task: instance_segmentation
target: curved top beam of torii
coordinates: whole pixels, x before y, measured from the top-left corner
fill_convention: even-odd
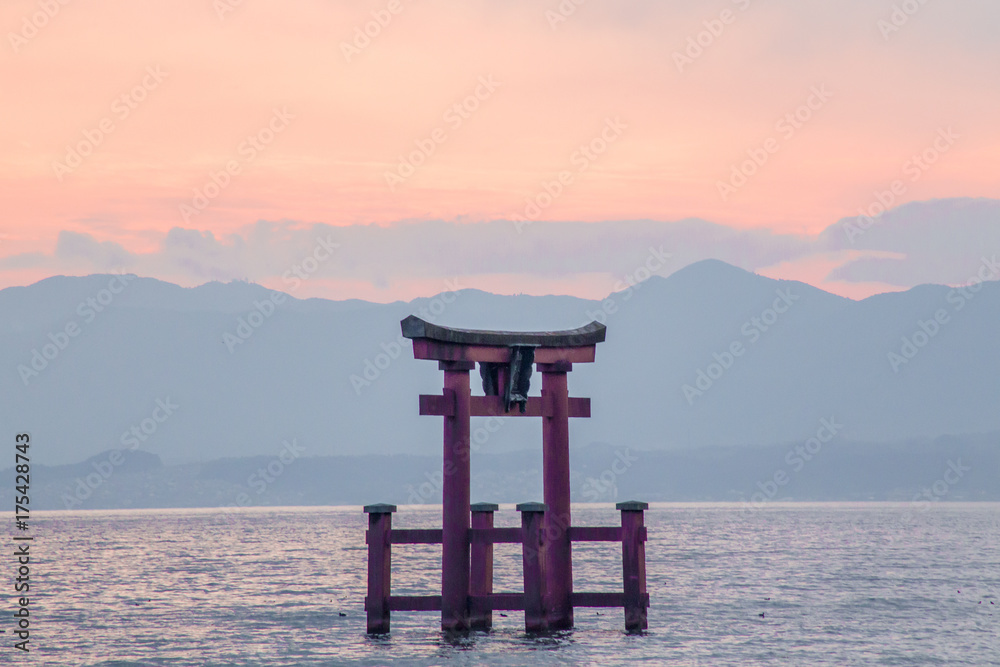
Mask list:
[[[587,347],[605,341],[606,333],[606,325],[594,321],[577,329],[557,331],[530,332],[478,330],[453,328],[433,324],[411,314],[401,321],[402,335],[410,339],[425,339],[442,343],[471,346],[535,346],[545,348],[566,348]]]

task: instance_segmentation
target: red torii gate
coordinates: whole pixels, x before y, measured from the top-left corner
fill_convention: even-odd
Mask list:
[[[413,340],[414,358],[436,360],[444,374],[443,394],[419,396],[419,414],[444,417],[443,490],[442,529],[391,529],[392,504],[366,505],[370,525],[366,537],[369,548],[367,609],[368,633],[388,633],[391,610],[441,611],[442,630],[455,631],[491,628],[493,610],[524,610],[527,631],[557,630],[573,627],[573,607],[624,607],[627,631],[646,630],[649,598],[646,592],[644,502],[618,503],[622,527],[573,527],[570,514],[569,417],[590,417],[590,399],[568,396],[567,375],[574,363],[594,362],[597,343],[605,341],[606,327],[596,321],[575,330],[544,332],[517,332],[456,329],[434,325],[412,315],[401,321],[402,335]],[[503,416],[543,417],[543,503],[521,503],[516,508],[522,515],[522,528],[493,528],[493,514],[499,507],[488,503],[470,504],[470,417]],[[440,543],[442,547],[442,595],[391,596],[391,545],[395,543]],[[572,591],[572,541],[610,541],[622,543],[624,592],[580,593]],[[492,593],[493,543],[522,543],[524,593]],[[469,373],[479,362],[485,396],[471,396]],[[542,375],[541,397],[527,397],[532,363]]]

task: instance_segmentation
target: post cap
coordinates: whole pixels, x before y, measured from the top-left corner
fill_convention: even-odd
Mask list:
[[[364,506],[364,512],[371,514],[390,514],[397,511],[396,505],[381,503],[369,505]]]
[[[620,502],[616,504],[616,509],[620,511],[637,511],[648,510],[648,503],[640,501],[632,501]]]
[[[475,503],[470,506],[471,512],[495,512],[499,510],[499,505],[494,503],[481,502],[479,503]]]
[[[544,503],[538,502],[527,502],[523,503],[516,504],[516,510],[519,512],[544,512],[548,510],[548,506]]]

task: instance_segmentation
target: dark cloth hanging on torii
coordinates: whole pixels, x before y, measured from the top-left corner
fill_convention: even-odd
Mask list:
[[[479,362],[480,373],[484,394],[487,396],[494,396],[499,395],[498,382],[499,384],[499,373],[500,363],[492,362]]]
[[[512,351],[507,384],[505,388],[504,397],[505,412],[509,412],[513,404],[518,403],[521,413],[525,413],[530,383],[530,378],[534,361],[534,346],[511,346]]]
[[[503,403],[505,412],[509,412],[514,403],[518,405],[522,414],[525,412],[530,387],[535,345],[516,345],[510,346],[511,356],[508,366],[507,381],[503,389]],[[485,396],[499,395],[499,375],[500,363],[486,362],[480,362],[480,370]]]

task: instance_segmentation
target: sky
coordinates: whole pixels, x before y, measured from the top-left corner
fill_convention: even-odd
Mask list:
[[[49,277],[124,270],[190,286],[213,280],[245,279],[303,296],[391,301],[446,291],[456,285],[504,293],[561,293],[596,298],[648,273],[668,274],[698,259],[717,258],[768,276],[801,280],[853,299],[928,282],[964,283],[997,248],[1000,75],[999,5],[991,0],[719,0],[715,2],[612,0],[374,0],[370,2],[241,0],[132,1],[5,0],[0,6],[0,289]],[[856,216],[890,210],[858,231]]]

